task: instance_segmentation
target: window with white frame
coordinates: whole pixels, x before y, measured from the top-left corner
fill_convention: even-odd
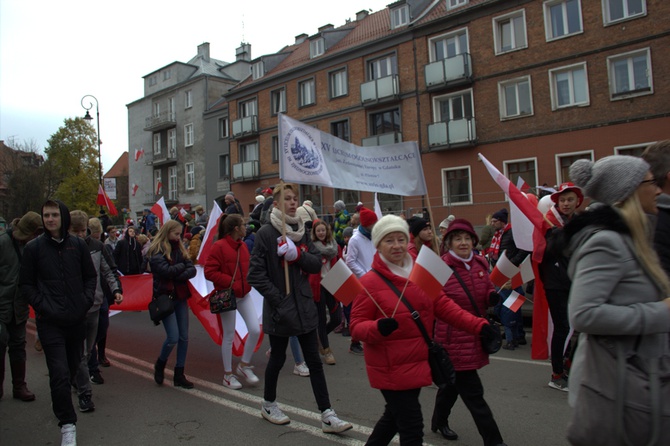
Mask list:
[[[435,122],[444,122],[465,119],[472,119],[474,115],[472,97],[472,90],[467,90],[451,94],[437,97],[434,98],[434,112]]]
[[[156,169],[153,171],[154,181],[154,191],[156,195],[161,195],[162,193],[162,173],[160,169]]]
[[[556,156],[557,160],[558,172],[557,184],[561,184],[565,182],[570,182],[572,181],[569,175],[569,169],[572,164],[577,160],[584,159],[592,161],[593,159],[593,152],[582,152],[580,153],[574,153],[562,155],[557,154]]]
[[[265,73],[264,67],[264,63],[261,59],[261,61],[257,62],[252,65],[252,78],[255,80],[261,78]]]
[[[191,108],[192,106],[192,90],[189,90],[185,92],[185,109]]]
[[[330,97],[335,98],[347,95],[348,93],[348,77],[346,68],[343,68],[329,73],[329,81]]]
[[[446,0],[446,3],[447,9],[451,9],[459,7],[467,4],[469,0]]]
[[[392,10],[391,11],[391,27],[392,29],[400,27],[409,24],[409,5],[405,4]]]
[[[241,118],[253,116],[257,116],[257,103],[256,99],[244,101],[239,103],[239,117]]]
[[[286,113],[286,91],[284,87],[280,89],[274,90],[271,93],[271,114],[274,116],[280,113]]]
[[[184,125],[184,143],[185,147],[188,147],[193,146],[194,142],[194,127],[192,123]]]
[[[299,106],[301,107],[313,104],[315,103],[315,79],[308,79],[298,83],[299,102]]]
[[[516,185],[520,176],[530,188],[537,188],[536,165],[536,159],[524,159],[522,160],[513,160],[504,162],[505,170],[507,178],[514,184]]]
[[[368,61],[367,65],[368,69],[368,80],[374,80],[393,75],[397,75],[397,58],[395,54],[392,54]]]
[[[581,0],[550,0],[544,2],[545,31],[547,40],[552,40],[561,38],[583,32],[583,28],[581,6]]]
[[[430,58],[432,62],[447,59],[468,52],[468,38],[466,29],[461,29],[454,32],[438,36],[434,38],[430,39]]]
[[[648,143],[630,145],[614,147],[614,153],[617,155],[623,155],[640,157],[644,151],[649,145],[653,144],[653,142],[646,142]]]
[[[271,151],[272,163],[275,164],[279,162],[279,138],[276,134],[271,137]]]
[[[218,123],[218,127],[219,139],[227,138],[229,135],[229,127],[228,118],[219,118]]]
[[[646,15],[646,0],[602,0],[603,8],[604,24],[607,25],[621,21],[630,19]]]
[[[230,156],[227,154],[223,155],[219,155],[219,177],[220,179],[224,179],[229,178],[230,174]]]
[[[193,190],[195,187],[195,180],[194,163],[186,163],[185,166],[185,189],[188,190]]]
[[[525,48],[527,48],[527,39],[525,21],[525,10],[522,9],[503,16],[493,18],[493,27],[495,48],[496,54],[500,54]]]
[[[168,169],[168,178],[169,176],[168,183],[169,188],[168,195],[170,200],[178,200],[177,172],[177,166],[170,166]]]
[[[240,144],[239,149],[239,156],[240,162],[244,162],[255,161],[259,160],[258,143],[256,142],[252,142],[244,144]]]
[[[589,96],[586,63],[579,64],[555,69],[549,71],[551,95],[552,101],[552,110],[574,106],[585,106],[589,104]]]
[[[325,50],[325,39],[322,37],[320,37],[310,41],[310,58],[314,58],[324,54]]]
[[[167,133],[168,145],[168,156],[173,157],[171,158],[176,158],[177,141],[176,140],[176,129],[172,128],[174,129],[169,129]]]
[[[500,113],[501,119],[505,119],[531,115],[533,114],[531,89],[531,81],[528,75],[523,77],[501,82],[498,84],[500,103]]]
[[[161,137],[160,133],[154,133],[153,136],[153,154],[156,155],[160,155],[161,151]]]
[[[160,115],[160,103],[156,102],[153,105],[153,113],[154,117],[159,117]]]
[[[610,81],[610,92],[612,99],[624,97],[629,97],[635,95],[648,94],[652,92],[652,75],[650,53],[648,48],[627,53],[608,57],[607,62]]]
[[[471,204],[472,200],[471,181],[470,166],[461,166],[457,167],[442,169],[443,204],[445,206],[457,204]]]
[[[172,120],[176,119],[175,114],[175,102],[174,97],[169,97],[167,103],[168,101],[168,107],[169,119]]]

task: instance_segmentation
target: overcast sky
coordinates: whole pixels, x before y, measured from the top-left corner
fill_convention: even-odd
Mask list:
[[[42,152],[48,139],[62,126],[64,119],[85,115],[80,99],[87,94],[95,96],[99,101],[101,146],[103,167],[105,173],[128,148],[127,119],[127,105],[143,96],[143,76],[174,61],[186,62],[196,55],[198,44],[209,41],[211,57],[228,62],[235,61],[235,49],[244,40],[252,45],[252,58],[274,53],[295,41],[295,36],[304,33],[311,35],[328,22],[338,27],[364,9],[379,11],[394,0],[338,0],[334,2],[321,2],[313,0],[201,1],[151,0],[106,2],[71,0],[57,2],[50,0],[0,0],[0,140],[29,144],[35,143]]]

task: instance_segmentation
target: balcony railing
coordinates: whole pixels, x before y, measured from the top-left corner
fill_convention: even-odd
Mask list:
[[[258,160],[249,161],[235,164],[233,164],[233,181],[242,181],[258,179],[260,175],[259,162]]]
[[[361,84],[361,102],[364,104],[368,103],[373,104],[385,100],[394,99],[398,97],[399,93],[399,81],[397,75],[391,75]]]
[[[449,121],[433,123],[428,125],[428,139],[430,147],[447,146],[446,148],[451,148],[451,146],[457,146],[461,147],[474,144],[476,140],[475,118],[468,118],[466,119],[453,120]]]
[[[176,114],[173,112],[162,112],[158,114],[150,116],[145,119],[145,131],[157,131],[177,126],[176,125]]]
[[[239,119],[232,122],[232,137],[234,138],[254,134],[258,133],[257,115],[253,115]]]
[[[156,166],[176,162],[177,160],[177,153],[176,149],[169,149],[171,150],[163,151],[158,154],[153,154],[152,166]]]
[[[402,142],[402,132],[390,132],[385,134],[375,135],[367,138],[363,138],[361,144],[363,146],[372,146],[387,145]]]
[[[448,86],[455,86],[472,83],[472,67],[471,58],[469,53],[462,53],[453,57],[437,61],[424,66],[426,87],[428,90]]]

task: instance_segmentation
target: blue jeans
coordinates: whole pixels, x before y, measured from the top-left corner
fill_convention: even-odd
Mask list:
[[[162,320],[167,336],[163,344],[159,357],[161,360],[166,362],[175,345],[177,345],[177,359],[175,367],[184,367],[188,348],[188,333],[189,321],[188,304],[186,300],[181,300],[175,299],[174,304],[174,312],[166,318]]]

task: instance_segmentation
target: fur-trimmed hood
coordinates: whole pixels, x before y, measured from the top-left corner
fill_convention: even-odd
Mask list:
[[[559,231],[552,243],[556,247],[561,247],[568,256],[571,256],[574,251],[585,239],[595,232],[602,230],[610,230],[621,234],[630,235],[630,230],[618,210],[611,206],[596,203],[591,205],[587,211],[576,216],[570,222],[566,224],[562,231]]]

